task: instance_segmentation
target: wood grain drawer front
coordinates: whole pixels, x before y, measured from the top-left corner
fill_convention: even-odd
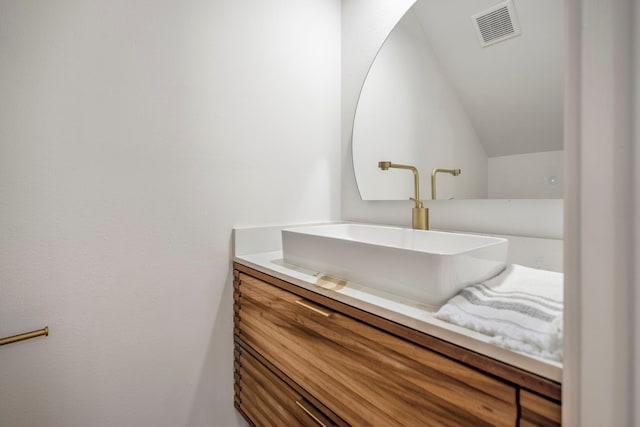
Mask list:
[[[517,422],[516,389],[511,386],[426,349],[353,319],[304,300],[291,293],[244,274],[240,274],[236,294],[236,331],[239,337],[349,424],[356,426],[374,425],[379,426],[514,426]]]
[[[521,390],[520,395],[521,417],[520,426],[525,427],[530,427],[534,426],[543,427],[553,427],[561,425],[561,405],[525,390]]]
[[[261,363],[249,354],[236,349],[236,403],[253,424],[259,427],[306,426],[312,427],[335,426],[328,418],[276,376]]]

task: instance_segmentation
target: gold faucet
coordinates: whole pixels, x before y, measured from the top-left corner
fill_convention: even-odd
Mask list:
[[[379,168],[384,171],[390,168],[408,169],[412,171],[414,175],[414,197],[409,199],[415,201],[415,205],[412,211],[412,226],[414,229],[427,230],[429,229],[428,208],[425,208],[419,197],[419,176],[417,168],[409,165],[395,164],[389,161],[381,161],[377,164]]]
[[[436,174],[440,172],[447,173],[448,173],[454,176],[457,176],[461,174],[461,169],[452,169],[434,168],[431,174],[431,196],[432,200],[436,200]]]

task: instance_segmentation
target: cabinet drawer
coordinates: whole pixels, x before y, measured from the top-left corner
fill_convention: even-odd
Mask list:
[[[245,415],[253,424],[261,427],[304,426],[312,427],[327,426],[336,426],[331,421],[260,362],[236,345],[235,359],[236,369],[235,373],[236,383],[236,404]]]
[[[560,404],[524,390],[521,390],[520,394],[521,416],[520,427],[531,427],[535,426],[542,427],[553,427],[561,425],[561,408]]]
[[[346,316],[336,313],[262,281],[241,273],[236,294],[236,332],[240,338],[331,410],[351,425],[420,426],[451,426],[470,425],[514,426],[517,421],[516,391],[514,387],[438,354]]]

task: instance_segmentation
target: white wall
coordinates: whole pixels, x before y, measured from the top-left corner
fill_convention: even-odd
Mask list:
[[[550,151],[544,152],[494,157],[488,158],[488,193],[490,199],[517,198],[521,197],[532,198],[562,198],[564,185],[564,151]]]
[[[632,216],[635,220],[632,228],[635,232],[633,238],[632,259],[640,259],[640,224],[638,218],[640,218],[640,83],[640,52],[640,8],[636,3],[633,20],[634,38],[631,50],[636,53],[633,58],[635,75],[633,77],[634,100],[632,106],[632,119],[636,126],[632,130],[634,143],[632,163],[633,167],[634,188],[632,209]],[[632,397],[631,401],[633,409],[633,422],[640,425],[640,368],[636,362],[632,370],[633,378]],[[632,336],[633,344],[631,361],[640,361],[640,314],[635,310],[631,310],[631,329],[636,333]],[[640,263],[636,262],[632,274],[632,296],[629,300],[633,307],[640,307]]]
[[[487,156],[465,111],[433,51],[415,14],[410,10],[389,35],[370,69],[360,95],[353,125],[353,151],[354,169],[360,194],[364,200],[406,200],[413,195],[414,180],[411,171],[381,171],[376,165],[383,160],[416,166],[420,173],[421,198],[430,199],[430,173],[435,168],[459,168],[464,172],[455,179],[449,175],[438,175],[438,198],[487,198]]]
[[[232,405],[232,313],[230,257],[231,227],[339,219],[340,215],[340,53],[340,1],[286,0],[254,1],[84,0],[0,0],[0,271],[0,337],[49,325],[50,336],[1,347],[0,426],[242,426]]]
[[[563,391],[563,426],[640,426],[638,376],[638,330],[637,301],[640,285],[638,274],[639,223],[638,208],[639,182],[637,86],[640,69],[633,67],[639,56],[637,36],[640,25],[636,1],[631,0],[570,0],[568,5],[570,49],[566,144],[567,174],[565,270],[565,327]]]

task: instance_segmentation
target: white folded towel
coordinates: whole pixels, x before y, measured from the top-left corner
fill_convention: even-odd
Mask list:
[[[508,266],[500,275],[481,283],[467,287],[451,299],[434,314],[436,318],[491,336],[491,342],[497,345],[536,356],[562,362],[563,316],[563,274],[513,264]]]

